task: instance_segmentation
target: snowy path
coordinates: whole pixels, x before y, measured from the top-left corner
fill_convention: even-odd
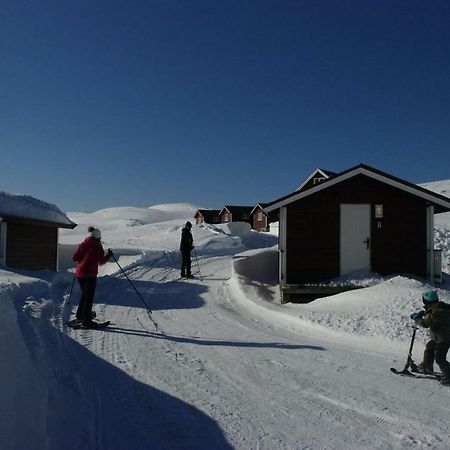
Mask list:
[[[129,426],[133,433],[133,448],[149,448],[145,427],[161,433],[169,448],[212,448],[263,449],[361,449],[448,448],[449,436],[448,419],[450,391],[430,380],[409,380],[390,374],[389,366],[403,367],[403,355],[396,355],[399,359],[394,363],[391,355],[382,355],[374,349],[361,350],[338,340],[333,341],[316,333],[301,333],[286,329],[278,321],[252,314],[236,298],[230,286],[230,257],[202,259],[201,264],[205,280],[174,281],[178,272],[137,266],[129,274],[153,310],[153,317],[167,336],[157,333],[137,297],[125,280],[107,277],[100,282],[97,294],[99,316],[112,320],[113,324],[108,331],[83,331],[65,330],[70,337],[83,345],[89,352],[77,352],[78,358],[107,362],[124,372],[131,379],[126,383],[122,380],[115,386],[96,384],[93,416],[97,435],[89,441],[98,449],[114,448],[114,427]],[[164,395],[183,406],[156,426],[152,421],[167,413]],[[190,422],[204,429],[195,436],[185,430]],[[104,406],[106,400],[114,391],[113,407]],[[154,405],[154,390],[158,393],[160,409]],[[83,395],[92,395],[91,391],[80,386]],[[192,415],[185,404],[194,406]],[[178,428],[180,440],[172,432]],[[174,416],[178,418],[175,424],[170,423]],[[432,421],[423,419],[432,415]]]

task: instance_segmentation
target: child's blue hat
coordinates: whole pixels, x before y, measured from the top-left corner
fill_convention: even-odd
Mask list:
[[[424,303],[429,303],[438,302],[439,300],[437,290],[428,290],[423,293],[422,299]]]

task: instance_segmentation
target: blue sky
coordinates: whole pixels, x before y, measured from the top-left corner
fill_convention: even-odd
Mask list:
[[[339,172],[362,162],[415,183],[450,179],[450,3],[446,1],[385,1],[201,0],[47,1],[0,1],[0,190],[15,193],[26,193],[58,205],[64,211],[89,211],[112,206],[149,206],[160,203],[187,202],[218,209],[225,204],[253,204],[272,200],[293,191],[317,166]]]

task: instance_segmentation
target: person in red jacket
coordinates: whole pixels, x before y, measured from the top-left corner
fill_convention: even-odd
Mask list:
[[[101,241],[101,233],[99,229],[89,226],[88,230],[90,234],[78,247],[73,256],[73,260],[77,262],[76,276],[82,292],[76,316],[85,326],[92,326],[96,322],[92,322],[92,308],[96,287],[98,270],[98,266],[104,264],[110,259],[113,253],[110,249],[105,256]]]

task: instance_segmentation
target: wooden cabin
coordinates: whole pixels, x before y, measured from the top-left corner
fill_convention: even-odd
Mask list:
[[[253,206],[239,206],[225,205],[222,209],[219,214],[221,219],[221,223],[238,222],[246,222],[252,224],[252,214]]]
[[[199,225],[203,223],[212,224],[217,224],[221,223],[220,212],[220,210],[210,209],[199,209],[194,216],[197,225]]]
[[[77,225],[71,221],[55,206],[33,198],[29,196],[0,193],[0,266],[8,267],[26,270],[45,270],[58,271],[58,240],[59,228],[73,228]]]
[[[267,204],[265,203],[258,203],[251,212],[252,220],[252,228],[257,231],[264,231],[266,232],[270,230],[270,223],[274,222],[278,220],[278,211],[274,211],[270,213],[266,213],[264,209]]]
[[[309,283],[323,282],[356,271],[372,271],[384,275],[400,273],[426,278],[433,283],[441,268],[435,265],[434,232],[434,214],[450,211],[450,199],[371,167],[361,164],[334,176],[308,189],[295,192],[272,202],[264,208],[267,214],[278,209],[280,214],[279,237],[279,280],[283,301],[288,301],[290,292],[295,292],[296,287]]]

